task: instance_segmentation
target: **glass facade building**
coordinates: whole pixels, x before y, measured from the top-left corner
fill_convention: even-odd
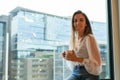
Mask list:
[[[0,16],[0,80],[4,80],[7,79],[8,75],[8,58],[9,52],[8,54],[9,50],[9,39],[8,28],[10,24],[9,23],[9,17],[5,15],[1,15],[3,16]]]
[[[30,10],[21,8],[17,8],[13,10],[10,15],[12,19],[11,22],[11,48],[12,46],[11,53],[12,54],[11,61],[11,70],[10,75],[12,80],[24,80],[24,76],[26,76],[20,73],[20,72],[24,71],[24,65],[21,65],[25,62],[21,62],[21,59],[31,58],[38,58],[35,53],[39,52],[44,54],[51,53],[51,55],[53,55],[53,63],[54,65],[56,61],[56,59],[54,59],[55,55],[55,54],[57,51],[57,47],[58,45],[62,45],[64,44],[68,45],[68,41],[70,36],[70,18],[57,16],[54,15],[37,12]],[[41,79],[40,77],[36,75],[38,77],[32,77],[31,80],[36,79]],[[52,71],[53,77],[56,71]],[[43,79],[45,80],[49,80],[51,79],[47,79],[47,77]],[[53,65],[52,68],[57,68],[55,67],[57,66]],[[50,80],[53,80],[54,76],[53,78]],[[60,63],[56,64],[57,65]],[[51,69],[54,70],[56,69]],[[29,60],[31,59],[27,59]],[[34,74],[33,76],[35,76]],[[28,79],[30,80],[30,78]]]

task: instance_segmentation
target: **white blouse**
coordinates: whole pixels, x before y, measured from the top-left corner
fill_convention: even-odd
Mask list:
[[[76,56],[80,58],[84,58],[84,61],[82,63],[78,62],[67,61],[68,65],[69,66],[72,71],[74,67],[74,66],[78,65],[82,65],[85,66],[85,67],[88,72],[89,73],[95,75],[99,75],[102,71],[102,64],[101,57],[100,53],[99,48],[96,41],[94,36],[91,34],[87,35],[89,36],[84,37],[84,39],[82,41],[78,40],[76,42],[76,48],[75,52]]]

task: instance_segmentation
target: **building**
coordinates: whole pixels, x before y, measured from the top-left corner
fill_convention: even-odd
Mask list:
[[[52,65],[53,61],[53,58],[28,58],[24,59],[24,64],[22,66],[25,68],[21,68],[25,71],[21,72],[22,73],[20,77],[23,78],[20,80],[53,80],[53,63]]]
[[[26,57],[28,62],[29,62],[28,60],[31,60],[31,57],[34,58],[36,57],[34,56],[33,56],[36,50],[40,51],[38,52],[47,51],[52,52],[54,55],[54,51],[56,51],[58,45],[63,44],[62,42],[64,41],[64,44],[68,44],[68,40],[70,35],[70,28],[67,28],[68,27],[70,26],[70,18],[57,16],[49,14],[38,12],[23,8],[18,7],[16,8],[10,12],[11,22],[11,56],[12,54],[11,60],[11,64],[12,68],[9,70],[11,70],[10,74],[11,80],[22,80],[24,79],[20,78],[22,76],[18,73],[22,71],[19,68],[21,64],[20,63],[22,58],[26,59]],[[24,80],[29,80],[28,78]],[[65,28],[66,27],[66,29],[62,29]],[[40,54],[42,55],[41,52]],[[46,54],[48,53],[43,53]],[[30,59],[28,59],[29,57]],[[64,33],[65,32],[67,33]]]
[[[9,44],[9,39],[8,41],[9,37],[9,29],[10,25],[9,16],[3,15],[1,15],[0,18],[0,79],[3,80],[7,78],[8,76],[8,61],[9,57],[8,59],[9,53],[9,46],[8,48]]]

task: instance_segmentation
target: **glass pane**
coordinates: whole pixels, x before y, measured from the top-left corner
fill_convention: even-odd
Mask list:
[[[56,0],[51,1],[39,0],[38,2],[36,1],[31,0],[27,2],[28,1],[21,0],[20,2],[18,1],[11,1],[10,5],[14,5],[18,4],[17,6],[13,7],[11,7],[8,11],[12,19],[11,20],[11,41],[11,49],[9,53],[10,53],[10,61],[9,76],[10,80],[63,80],[67,78],[72,72],[69,68],[66,61],[61,57],[61,52],[65,50],[69,49],[69,44],[71,33],[71,18],[73,13],[77,10],[81,10],[86,13],[89,19],[92,26],[92,29],[95,36],[99,45],[100,50],[102,59],[102,65],[103,71],[100,76],[101,79],[111,79],[110,74],[109,57],[109,53],[108,46],[109,48],[108,39],[108,29],[106,17],[106,0],[89,0],[91,1],[85,0],[79,0],[75,1],[65,0],[56,1]],[[23,7],[17,7],[19,5]],[[32,5],[30,5],[26,4],[28,3]]]

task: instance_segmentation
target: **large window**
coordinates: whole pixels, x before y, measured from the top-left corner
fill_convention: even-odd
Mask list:
[[[102,66],[103,70],[100,76],[100,79],[107,80],[113,80],[113,71],[110,69],[113,69],[112,64],[113,61],[111,56],[112,56],[113,52],[109,50],[112,50],[112,41],[110,41],[112,38],[110,31],[111,31],[111,27],[110,23],[111,17],[110,11],[111,12],[109,7],[111,6],[109,0],[93,0],[89,2],[89,1],[82,0],[74,1],[65,0],[55,1],[57,0],[51,1],[47,1],[45,2],[44,0],[39,2],[30,0],[32,1],[27,2],[23,0],[19,2],[13,1],[10,5],[17,3],[18,5],[14,7],[12,7],[9,11],[9,15],[11,18],[10,23],[11,21],[10,32],[10,45],[11,49],[9,53],[10,57],[9,65],[11,66],[9,69],[9,79],[12,80],[63,80],[67,78],[71,73],[71,71],[68,66],[66,62],[61,56],[61,52],[65,50],[69,49],[70,38],[71,34],[71,18],[73,13],[77,10],[81,10],[87,14],[89,19],[92,26],[92,29],[95,36],[99,45],[99,47],[102,59]],[[31,3],[31,5],[26,4]],[[0,56],[0,61],[1,59],[1,54]],[[23,5],[25,4],[28,6]],[[39,5],[36,4],[39,3]],[[0,69],[1,71],[1,66]]]

